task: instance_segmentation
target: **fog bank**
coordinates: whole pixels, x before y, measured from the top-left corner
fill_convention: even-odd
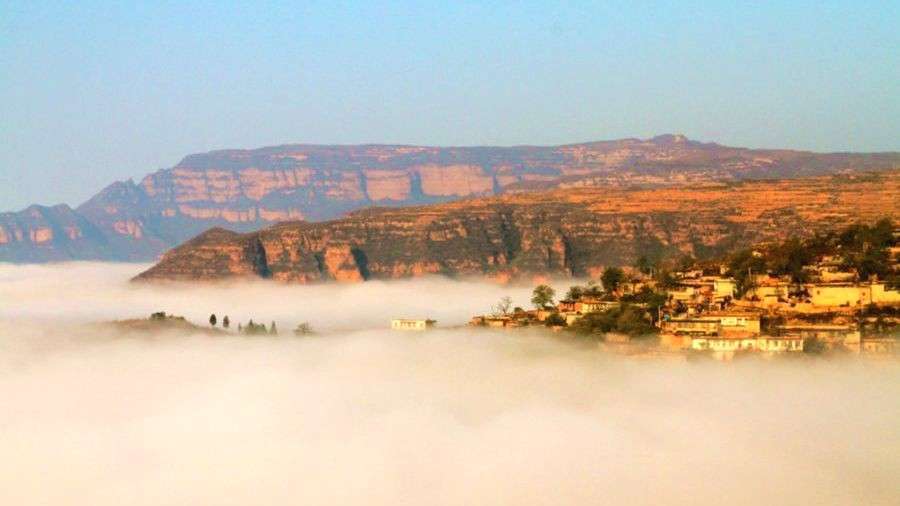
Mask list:
[[[32,267],[0,266],[0,504],[104,505],[395,504],[898,504],[896,476],[900,475],[900,366],[894,362],[800,360],[725,364],[634,361],[577,346],[547,334],[446,329],[422,334],[393,333],[384,329],[391,316],[433,316],[442,322],[459,323],[507,293],[524,306],[529,289],[435,279],[347,286],[284,287],[265,283],[227,287],[131,287],[124,281],[141,267],[123,265],[73,264]],[[308,321],[328,331],[319,338],[242,337],[126,338],[79,324],[91,320],[143,316],[156,308],[184,314],[201,323],[211,311],[230,314],[234,323],[246,315],[265,321]]]
[[[197,323],[205,322],[212,312],[221,319],[226,314],[235,323],[253,318],[258,322],[276,321],[282,330],[306,320],[319,330],[350,330],[387,327],[393,317],[434,318],[443,326],[464,325],[473,314],[487,312],[502,296],[510,295],[518,306],[529,307],[531,286],[522,285],[514,286],[430,277],[405,280],[343,284],[293,285],[262,281],[210,285],[127,283],[129,278],[146,269],[149,265],[82,262],[41,265],[24,265],[0,264],[0,300],[14,302],[0,306],[0,318],[25,318],[31,320],[66,320],[78,322],[149,316],[150,312],[161,311],[185,316]],[[564,292],[565,286],[559,284],[558,289]]]

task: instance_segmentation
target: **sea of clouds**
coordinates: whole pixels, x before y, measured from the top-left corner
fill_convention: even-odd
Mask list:
[[[900,365],[893,361],[823,360],[739,361],[731,364],[630,360],[544,332],[505,333],[457,327],[509,294],[517,305],[527,306],[530,288],[436,278],[348,285],[287,286],[270,283],[207,286],[130,284],[127,280],[145,266],[116,264],[79,263],[41,266],[0,266],[0,504],[41,505],[460,504],[754,504],[900,504]],[[119,336],[90,322],[148,316],[159,309],[203,323],[212,312],[239,321],[278,321],[281,337]],[[399,316],[436,318],[442,328],[429,333],[392,333],[387,322]],[[304,320],[321,332],[315,337],[295,338],[286,331]]]

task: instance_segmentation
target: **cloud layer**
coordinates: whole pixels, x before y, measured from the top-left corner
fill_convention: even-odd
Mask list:
[[[0,267],[0,504],[172,505],[203,504],[760,504],[898,504],[896,477],[900,472],[900,368],[895,362],[793,361],[710,364],[631,361],[538,333],[508,334],[449,328],[424,334],[398,334],[385,330],[388,318],[400,314],[433,316],[450,326],[508,293],[524,306],[528,289],[438,279],[343,286],[285,287],[263,283],[226,287],[130,287],[123,281],[140,268],[125,265],[77,264],[61,266]],[[248,316],[287,323],[308,320],[326,332],[317,338],[125,338],[80,325],[87,321],[143,315],[160,308],[204,321],[210,311],[230,312],[234,321]]]

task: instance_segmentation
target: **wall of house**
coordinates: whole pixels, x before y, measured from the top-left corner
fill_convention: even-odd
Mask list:
[[[790,339],[760,338],[758,341],[758,347],[761,351],[772,352],[799,351],[803,351],[803,339]]]
[[[871,286],[871,302],[878,304],[900,304],[900,291],[896,290],[888,290],[882,282]]]
[[[394,319],[391,323],[391,328],[395,330],[424,330],[428,327],[425,320],[412,320]]]
[[[718,318],[723,332],[747,332],[758,335],[761,331],[760,322],[759,318],[751,318],[740,316],[723,316]]]
[[[871,301],[871,291],[869,286],[831,286],[813,285],[808,288],[811,302],[814,306],[856,306],[869,304]]]
[[[730,297],[734,297],[736,290],[736,285],[735,281],[727,279],[718,279],[714,281],[714,296],[718,298]]]

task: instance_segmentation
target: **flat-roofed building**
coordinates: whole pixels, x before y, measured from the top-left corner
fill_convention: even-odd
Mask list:
[[[423,331],[433,327],[436,323],[436,320],[426,319],[413,319],[397,318],[391,320],[391,330],[404,330]]]
[[[776,327],[777,336],[790,336],[802,339],[815,339],[824,343],[827,347],[832,348],[836,346],[842,346],[847,349],[853,351],[859,351],[860,347],[861,334],[858,328],[855,324],[841,324],[793,323]]]
[[[804,348],[803,343],[804,339],[797,336],[763,336],[758,338],[758,350],[771,353],[794,352],[802,352]]]
[[[664,332],[675,334],[692,335],[717,335],[744,334],[755,336],[760,334],[760,316],[754,313],[732,312],[715,312],[692,317],[667,319],[663,321],[661,326]]]
[[[890,355],[900,353],[900,340],[890,337],[863,337],[861,340],[861,351],[866,354],[885,355]]]

